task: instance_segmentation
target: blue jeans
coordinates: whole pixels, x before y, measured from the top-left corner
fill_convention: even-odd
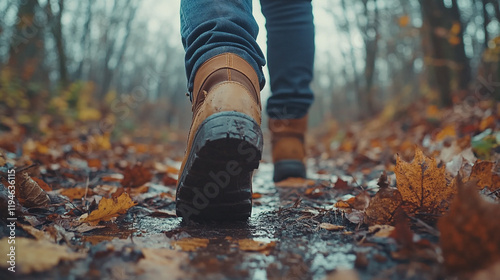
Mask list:
[[[306,114],[314,99],[310,84],[313,74],[314,48],[314,30],[311,0],[261,0],[262,11],[266,19],[266,27],[268,35],[268,64],[272,96],[268,100],[266,111],[271,118],[300,118]],[[255,70],[259,78],[261,90],[266,82],[261,67],[265,65],[265,58],[256,41],[258,26],[252,14],[252,0],[182,0],[180,13],[182,42],[186,51],[185,60],[186,71],[189,93],[193,90],[194,77],[199,66],[212,57],[227,52],[235,53],[245,59]]]

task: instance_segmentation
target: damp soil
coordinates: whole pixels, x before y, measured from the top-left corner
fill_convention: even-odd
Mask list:
[[[342,195],[332,190],[322,190],[321,195],[310,197],[304,196],[304,188],[278,188],[272,181],[272,165],[263,163],[254,177],[253,191],[261,197],[254,199],[252,216],[246,222],[211,223],[184,222],[178,217],[153,217],[143,213],[148,209],[138,206],[134,207],[124,216],[104,228],[81,234],[70,240],[71,246],[88,250],[87,258],[68,263],[62,263],[47,272],[20,276],[16,279],[159,279],[157,274],[149,275],[147,266],[138,271],[137,264],[144,257],[142,248],[173,248],[173,242],[187,238],[199,238],[208,241],[207,245],[188,252],[182,252],[184,255],[172,269],[172,274],[160,274],[160,279],[323,279],[338,269],[356,269],[361,279],[432,279],[436,277],[431,265],[425,270],[414,270],[404,261],[396,261],[390,257],[391,244],[380,241],[367,244],[357,232],[364,229],[348,221],[342,213],[333,209],[334,202]],[[274,242],[274,246],[265,251],[244,251],[235,246],[234,240],[249,239],[266,243]],[[343,231],[329,231],[320,227],[321,222],[345,226]],[[176,205],[172,202],[164,205],[163,210],[174,210]],[[367,181],[359,183],[371,184]],[[162,186],[157,186],[160,192]]]

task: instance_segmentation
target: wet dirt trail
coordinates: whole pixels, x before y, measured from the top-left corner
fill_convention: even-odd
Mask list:
[[[172,214],[175,208],[174,200],[163,200],[160,214],[152,214],[145,205],[159,202],[147,200],[159,193],[173,193],[175,188],[151,183],[148,193],[144,195],[142,203],[130,209],[124,216],[102,228],[75,235],[70,241],[71,246],[88,252],[85,258],[71,262],[63,262],[47,272],[16,277],[20,279],[327,279],[339,269],[353,269],[357,271],[359,279],[398,279],[397,264],[389,256],[391,244],[385,244],[384,240],[367,245],[366,231],[346,219],[345,215],[334,207],[336,200],[345,196],[329,183],[336,178],[316,174],[314,180],[289,181],[289,185],[276,186],[272,181],[272,164],[262,163],[254,178],[254,203],[252,215],[246,222],[200,224],[195,222],[184,222]],[[363,185],[373,185],[375,181],[365,181],[370,178],[364,175]],[[340,226],[336,228],[327,228],[324,224]],[[408,269],[404,268],[400,273],[408,274]],[[420,279],[420,274],[415,279]]]

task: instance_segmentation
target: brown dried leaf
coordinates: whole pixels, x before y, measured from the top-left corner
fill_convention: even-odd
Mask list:
[[[84,219],[84,222],[87,222],[92,225],[96,225],[102,221],[109,221],[111,218],[116,217],[127,212],[127,210],[136,204],[130,197],[127,193],[122,193],[119,197],[115,198],[102,198],[98,205],[98,209],[92,211],[88,217]]]
[[[75,188],[63,189],[60,194],[66,196],[71,200],[80,199],[84,197],[87,191],[87,196],[90,196],[94,194],[92,190],[90,189],[84,188],[80,188],[79,187]]]
[[[387,182],[387,177],[385,173],[380,177],[379,182],[380,189],[377,193],[370,201],[369,205],[365,212],[365,217],[364,222],[369,225],[382,224],[393,224],[394,220],[394,215],[402,203],[402,198],[400,192],[396,189],[390,188]]]
[[[44,207],[50,204],[50,199],[46,192],[39,186],[37,182],[32,179],[27,172],[16,173],[16,195],[20,202],[23,206],[28,208],[35,207]]]
[[[477,187],[480,189],[487,188],[493,192],[500,189],[500,175],[494,172],[495,163],[491,161],[485,161],[477,160],[475,164],[473,165],[471,174],[467,181],[476,180],[477,182]]]
[[[368,228],[369,233],[374,235],[376,237],[388,237],[391,235],[395,228],[394,226],[386,225],[372,225],[374,226],[369,226],[369,230]]]
[[[177,247],[175,248],[179,247],[182,251],[193,252],[200,248],[206,248],[209,243],[209,240],[204,238],[184,238],[179,240],[172,242],[172,246]]]
[[[144,272],[140,274],[140,279],[162,279],[166,278],[175,279],[183,279],[190,278],[185,271],[181,269],[182,265],[188,262],[189,253],[174,250],[149,248],[143,248],[141,253],[145,256],[138,262],[137,267]]]
[[[341,180],[343,179],[338,178],[334,185],[333,189],[343,192],[347,192],[352,190],[352,188],[348,185],[347,181]]]
[[[131,188],[138,187],[144,184],[149,182],[152,178],[153,174],[140,163],[136,163],[133,167],[127,167],[124,172],[124,177],[122,181],[121,182],[122,186],[126,188]]]
[[[486,201],[478,194],[476,182],[472,181],[463,184],[458,176],[457,181],[458,193],[453,202],[447,215],[439,220],[438,227],[441,233],[440,242],[445,262],[446,267],[452,271],[473,271],[485,268],[494,263],[500,261],[500,224],[497,219],[500,215],[500,205]]]
[[[269,242],[258,241],[251,239],[240,239],[242,240],[238,240],[238,243],[240,250],[246,251],[257,252],[262,252],[266,254],[268,254],[269,253],[271,249],[275,247],[276,243],[275,241]]]
[[[85,257],[85,254],[72,252],[69,247],[58,245],[44,239],[40,240],[35,240],[22,237],[16,237],[16,272],[18,271],[22,274],[28,274],[36,272],[40,272],[48,270],[58,265],[60,261],[73,261]],[[0,251],[5,252],[10,252],[9,248],[11,245],[7,242],[7,238],[0,239]],[[7,268],[10,264],[7,262],[0,262],[0,267]]]
[[[456,191],[455,184],[447,185],[445,174],[445,167],[438,168],[434,158],[430,158],[425,156],[422,151],[417,149],[414,159],[411,163],[407,163],[398,156],[395,171],[397,182],[397,187],[402,197],[405,209],[409,215],[421,213],[434,214],[441,214],[447,211],[449,203]]]
[[[332,223],[321,223],[319,226],[320,228],[325,229],[331,231],[336,231],[345,229],[345,226],[330,224]]]

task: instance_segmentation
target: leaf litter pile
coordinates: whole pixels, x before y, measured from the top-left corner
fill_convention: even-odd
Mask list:
[[[272,165],[264,161],[254,178],[254,213],[248,221],[223,224],[184,222],[175,216],[175,185],[183,149],[183,139],[162,143],[131,136],[114,141],[107,135],[92,132],[91,125],[83,124],[77,128],[53,127],[37,137],[30,137],[25,130],[8,119],[2,119],[0,145],[1,263],[1,279],[11,279],[10,264],[4,260],[10,248],[11,218],[15,216],[16,278],[23,279],[107,278],[112,279],[191,279],[195,278],[266,279],[440,279],[454,277],[461,279],[500,279],[500,105],[492,101],[480,101],[475,106],[455,105],[452,109],[441,110],[423,103],[416,103],[402,116],[381,116],[370,121],[341,125],[331,122],[310,132],[308,143],[310,152],[308,179],[293,178],[274,184],[271,180]],[[12,178],[16,186],[14,196],[8,190]],[[7,212],[9,202],[14,213]],[[15,178],[8,176],[15,169]]]

